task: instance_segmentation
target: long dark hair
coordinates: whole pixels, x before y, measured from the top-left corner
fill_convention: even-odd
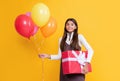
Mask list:
[[[72,42],[71,44],[70,44],[72,48],[75,48],[72,50],[81,50],[81,47],[79,46],[78,39],[78,26],[77,21],[73,18],[68,18],[65,23],[64,27],[64,31],[63,36],[61,41],[60,46],[61,51],[64,51],[65,43],[67,36],[68,31],[66,29],[66,25],[68,21],[71,21],[75,24],[76,28],[74,31]]]

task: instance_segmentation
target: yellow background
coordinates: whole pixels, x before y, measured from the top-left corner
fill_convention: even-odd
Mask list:
[[[37,3],[41,2],[45,4],[49,7],[51,15],[52,16],[56,19],[57,23],[57,29],[55,33],[49,37],[44,40],[43,46],[41,52],[47,53],[50,54],[57,54],[58,49],[58,39],[61,35],[62,36],[64,24],[65,20],[70,17],[74,17],[78,22],[79,26],[79,33],[82,33],[90,44],[94,50],[94,55],[92,61],[93,72],[86,75],[86,81],[120,81],[120,65],[119,61],[120,57],[120,50],[119,52],[120,44],[120,35],[119,37],[120,31],[120,4],[119,0],[1,0],[0,3],[0,81],[42,81],[42,60],[38,58],[38,55],[33,46],[31,42],[27,39],[18,34],[15,29],[14,23],[15,19],[18,15],[23,14],[27,12],[30,12],[33,6]],[[53,61],[45,59],[44,66],[44,81],[59,81],[59,67],[60,61]]]

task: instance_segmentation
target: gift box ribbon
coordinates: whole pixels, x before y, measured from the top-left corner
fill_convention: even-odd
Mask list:
[[[72,50],[72,54],[76,57],[74,58],[71,57],[62,59],[62,62],[73,61],[78,61],[79,64],[84,65],[85,65],[86,57],[85,58],[85,53],[81,51],[80,51],[78,55],[74,50]]]

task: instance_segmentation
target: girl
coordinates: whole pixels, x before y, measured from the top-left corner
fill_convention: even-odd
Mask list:
[[[60,59],[61,61],[61,59],[62,54],[60,53],[66,51],[71,50],[75,50],[80,51],[81,49],[82,44],[86,49],[88,51],[88,55],[87,59],[83,68],[83,73],[77,74],[68,74],[64,75],[62,69],[62,65],[61,63],[60,72],[60,81],[85,81],[85,74],[88,73],[88,69],[87,71],[88,66],[87,66],[91,61],[93,55],[93,51],[91,47],[86,40],[82,34],[78,34],[78,26],[76,20],[73,18],[68,18],[65,23],[64,32],[64,33],[62,37],[62,38],[59,39],[59,50],[57,55],[43,54],[39,54],[39,57],[42,58],[48,58],[53,60],[57,60]]]

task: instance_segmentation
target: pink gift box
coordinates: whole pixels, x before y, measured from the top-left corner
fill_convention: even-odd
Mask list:
[[[88,53],[87,51],[64,51],[66,52],[62,52],[62,62],[63,74],[74,74],[83,73],[83,71],[82,71],[85,64],[85,61],[87,57]],[[88,64],[88,71],[91,72],[92,71],[91,66],[91,64]],[[80,58],[77,57],[78,55],[79,57]],[[81,54],[83,55],[80,55]]]

